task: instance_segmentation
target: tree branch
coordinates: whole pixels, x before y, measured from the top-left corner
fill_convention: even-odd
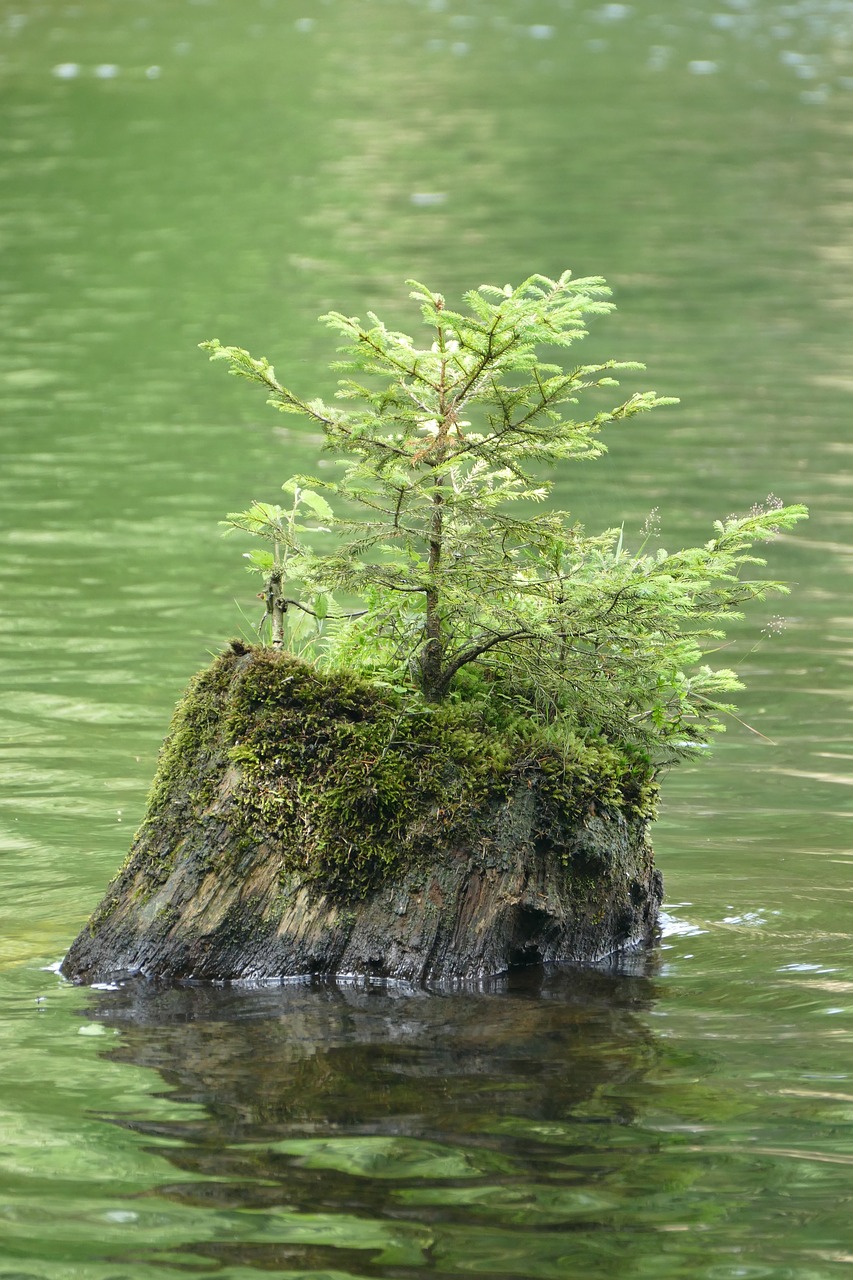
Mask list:
[[[454,657],[445,667],[442,674],[442,683],[446,686],[457,672],[463,667],[498,645],[516,639],[540,639],[539,633],[524,628],[508,632],[500,633],[488,639],[473,645]]]
[[[292,606],[313,617],[318,618],[316,611],[299,601],[291,598],[283,598],[281,602],[285,609]],[[348,619],[363,616],[368,613],[367,609],[341,613],[324,615],[324,619],[320,619],[321,621],[327,618],[334,620]]]

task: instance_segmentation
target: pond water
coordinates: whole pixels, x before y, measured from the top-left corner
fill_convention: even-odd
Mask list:
[[[847,1274],[853,1259],[853,958],[851,951],[853,384],[853,4],[848,0],[647,0],[586,5],[577,0],[275,0],[4,0],[0,8],[2,342],[1,346],[0,773],[0,1280],[125,1280],[201,1276],[556,1278],[585,1277],[821,1278]],[[317,441],[205,361],[195,344],[213,335],[268,355],[302,394],[331,394],[331,338],[313,318],[330,307],[413,322],[402,281],[414,275],[447,292],[567,268],[608,277],[619,311],[596,325],[583,356],[645,359],[644,381],[683,403],[612,431],[608,458],[555,476],[558,500],[595,527],[625,523],[626,535],[659,507],[665,545],[705,539],[712,520],[775,494],[813,509],[805,530],[771,547],[771,572],[794,587],[743,622],[724,658],[750,682],[737,721],[709,758],[671,773],[654,839],[667,887],[664,939],[652,953],[596,973],[522,973],[487,990],[428,993],[352,987],[84,991],[61,982],[54,967],[126,853],[173,704],[188,677],[258,610],[235,543],[219,541],[216,520],[314,462]]]

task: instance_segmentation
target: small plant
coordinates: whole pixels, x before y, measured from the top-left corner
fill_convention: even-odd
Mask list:
[[[618,386],[613,373],[643,369],[638,363],[609,361],[566,369],[539,359],[542,346],[568,347],[586,335],[585,317],[613,310],[601,278],[573,279],[568,271],[555,281],[535,274],[516,288],[484,286],[465,295],[467,312],[450,310],[441,295],[410,281],[431,335],[423,347],[368,313],[368,323],[332,311],[322,319],[344,338],[337,406],[300,398],[280,383],[270,362],[215,340],[201,345],[236,374],[263,385],[276,409],[305,416],[324,431],[327,449],[342,457],[342,470],[336,482],[300,476],[285,481],[288,508],[256,501],[247,511],[228,515],[228,526],[260,537],[270,548],[248,552],[249,567],[262,574],[273,647],[284,648],[288,612],[312,618],[321,638],[316,657],[322,665],[350,667],[437,703],[450,698],[498,704],[555,732],[602,736],[663,761],[695,751],[731,709],[720,697],[741,686],[733,671],[706,666],[702,657],[723,638],[722,623],[738,617],[744,604],[786,587],[741,575],[763,562],[750,549],[807,516],[805,508],[771,501],[743,516],[719,521],[705,546],[674,552],[648,549],[651,527],[637,550],[630,551],[619,528],[590,536],[563,511],[535,512],[551,491],[541,472],[556,463],[595,458],[606,451],[599,434],[604,426],[676,401],[645,390],[585,419],[574,408],[585,393]],[[318,533],[335,533],[333,549],[320,553],[313,544]],[[334,592],[362,602],[350,613],[334,603]]]

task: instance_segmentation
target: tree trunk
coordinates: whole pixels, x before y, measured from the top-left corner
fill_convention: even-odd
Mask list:
[[[272,648],[279,652],[284,651],[284,619],[286,607],[283,600],[283,579],[281,570],[277,569],[270,575],[266,596],[267,612],[270,618]]]

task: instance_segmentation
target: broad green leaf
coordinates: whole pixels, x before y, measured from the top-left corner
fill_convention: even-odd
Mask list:
[[[244,557],[249,561],[252,568],[264,573],[269,573],[275,568],[275,562],[273,554],[262,550],[253,550],[244,553]]]
[[[308,489],[302,489],[299,494],[300,502],[311,509],[324,520],[334,520],[334,515],[333,510],[325,498],[313,491]]]

